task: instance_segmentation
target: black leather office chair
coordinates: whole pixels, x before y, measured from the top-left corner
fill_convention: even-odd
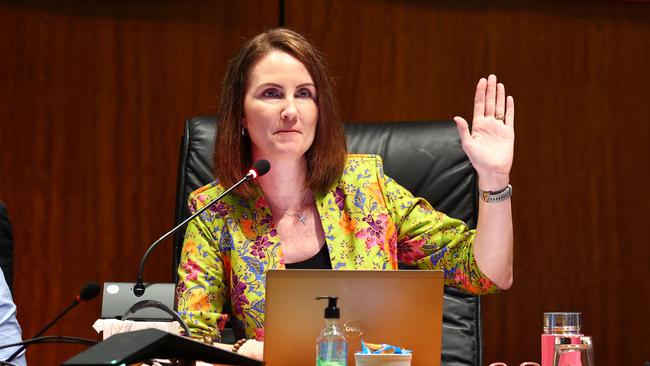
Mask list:
[[[450,121],[430,122],[350,123],[344,126],[348,137],[348,148],[350,152],[373,153],[383,156],[385,173],[411,191],[414,195],[424,197],[437,209],[449,215],[463,220],[471,227],[475,227],[477,218],[477,187],[476,174],[462,149],[454,123]],[[446,286],[443,314],[442,364],[452,366],[470,365],[475,366],[481,365],[482,355],[482,343],[480,297],[467,294]],[[214,117],[196,117],[186,121],[185,130],[181,145],[177,186],[176,209],[176,224],[188,217],[187,199],[191,192],[213,180],[212,168],[214,141],[217,123]],[[180,230],[174,239],[173,265],[174,281],[177,280],[176,270],[180,259],[184,230]]]
[[[7,283],[10,290],[12,290],[13,270],[13,240],[11,226],[6,206],[0,200],[0,268],[3,272]]]

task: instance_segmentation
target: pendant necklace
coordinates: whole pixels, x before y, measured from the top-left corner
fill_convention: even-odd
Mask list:
[[[309,189],[303,199],[301,206],[298,211],[291,211],[287,210],[284,214],[294,217],[304,225],[306,225],[306,216],[303,212],[306,200],[309,194]]]

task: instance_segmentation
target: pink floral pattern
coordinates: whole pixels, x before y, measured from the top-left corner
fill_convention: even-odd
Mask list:
[[[189,280],[197,280],[199,274],[201,269],[198,264],[191,260],[189,260],[186,262],[181,264],[182,269],[185,271],[186,277]]]
[[[418,239],[410,239],[406,238],[408,239],[398,242],[396,247],[397,255],[398,260],[404,263],[409,265],[413,264],[420,258],[424,257],[423,247],[426,241],[422,238]]]

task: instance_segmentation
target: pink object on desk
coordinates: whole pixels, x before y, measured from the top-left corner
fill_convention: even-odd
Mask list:
[[[541,366],[553,366],[553,362],[556,338],[561,337],[571,337],[571,343],[579,343],[581,335],[581,313],[573,312],[548,312],[544,314],[544,324],[543,333],[541,336]]]

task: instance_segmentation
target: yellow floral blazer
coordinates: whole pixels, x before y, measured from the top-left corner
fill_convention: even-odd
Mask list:
[[[375,155],[349,155],[340,181],[327,192],[316,194],[316,203],[320,216],[333,269],[356,269],[397,270],[398,261],[424,269],[439,269],[444,271],[446,284],[477,294],[498,291],[497,287],[481,273],[475,261],[472,246],[475,233],[462,222],[435,211],[427,201],[416,197],[384,174],[381,158]],[[224,304],[231,303],[233,326],[244,329],[247,337],[264,340],[265,276],[267,269],[285,269],[280,240],[270,210],[258,187],[254,198],[247,199],[235,194],[229,195],[188,224],[178,272],[177,297],[178,312],[187,323],[195,336],[210,335],[218,339],[228,315],[222,313]],[[189,196],[189,208],[194,212],[225,190],[220,184],[211,184],[198,189]]]

